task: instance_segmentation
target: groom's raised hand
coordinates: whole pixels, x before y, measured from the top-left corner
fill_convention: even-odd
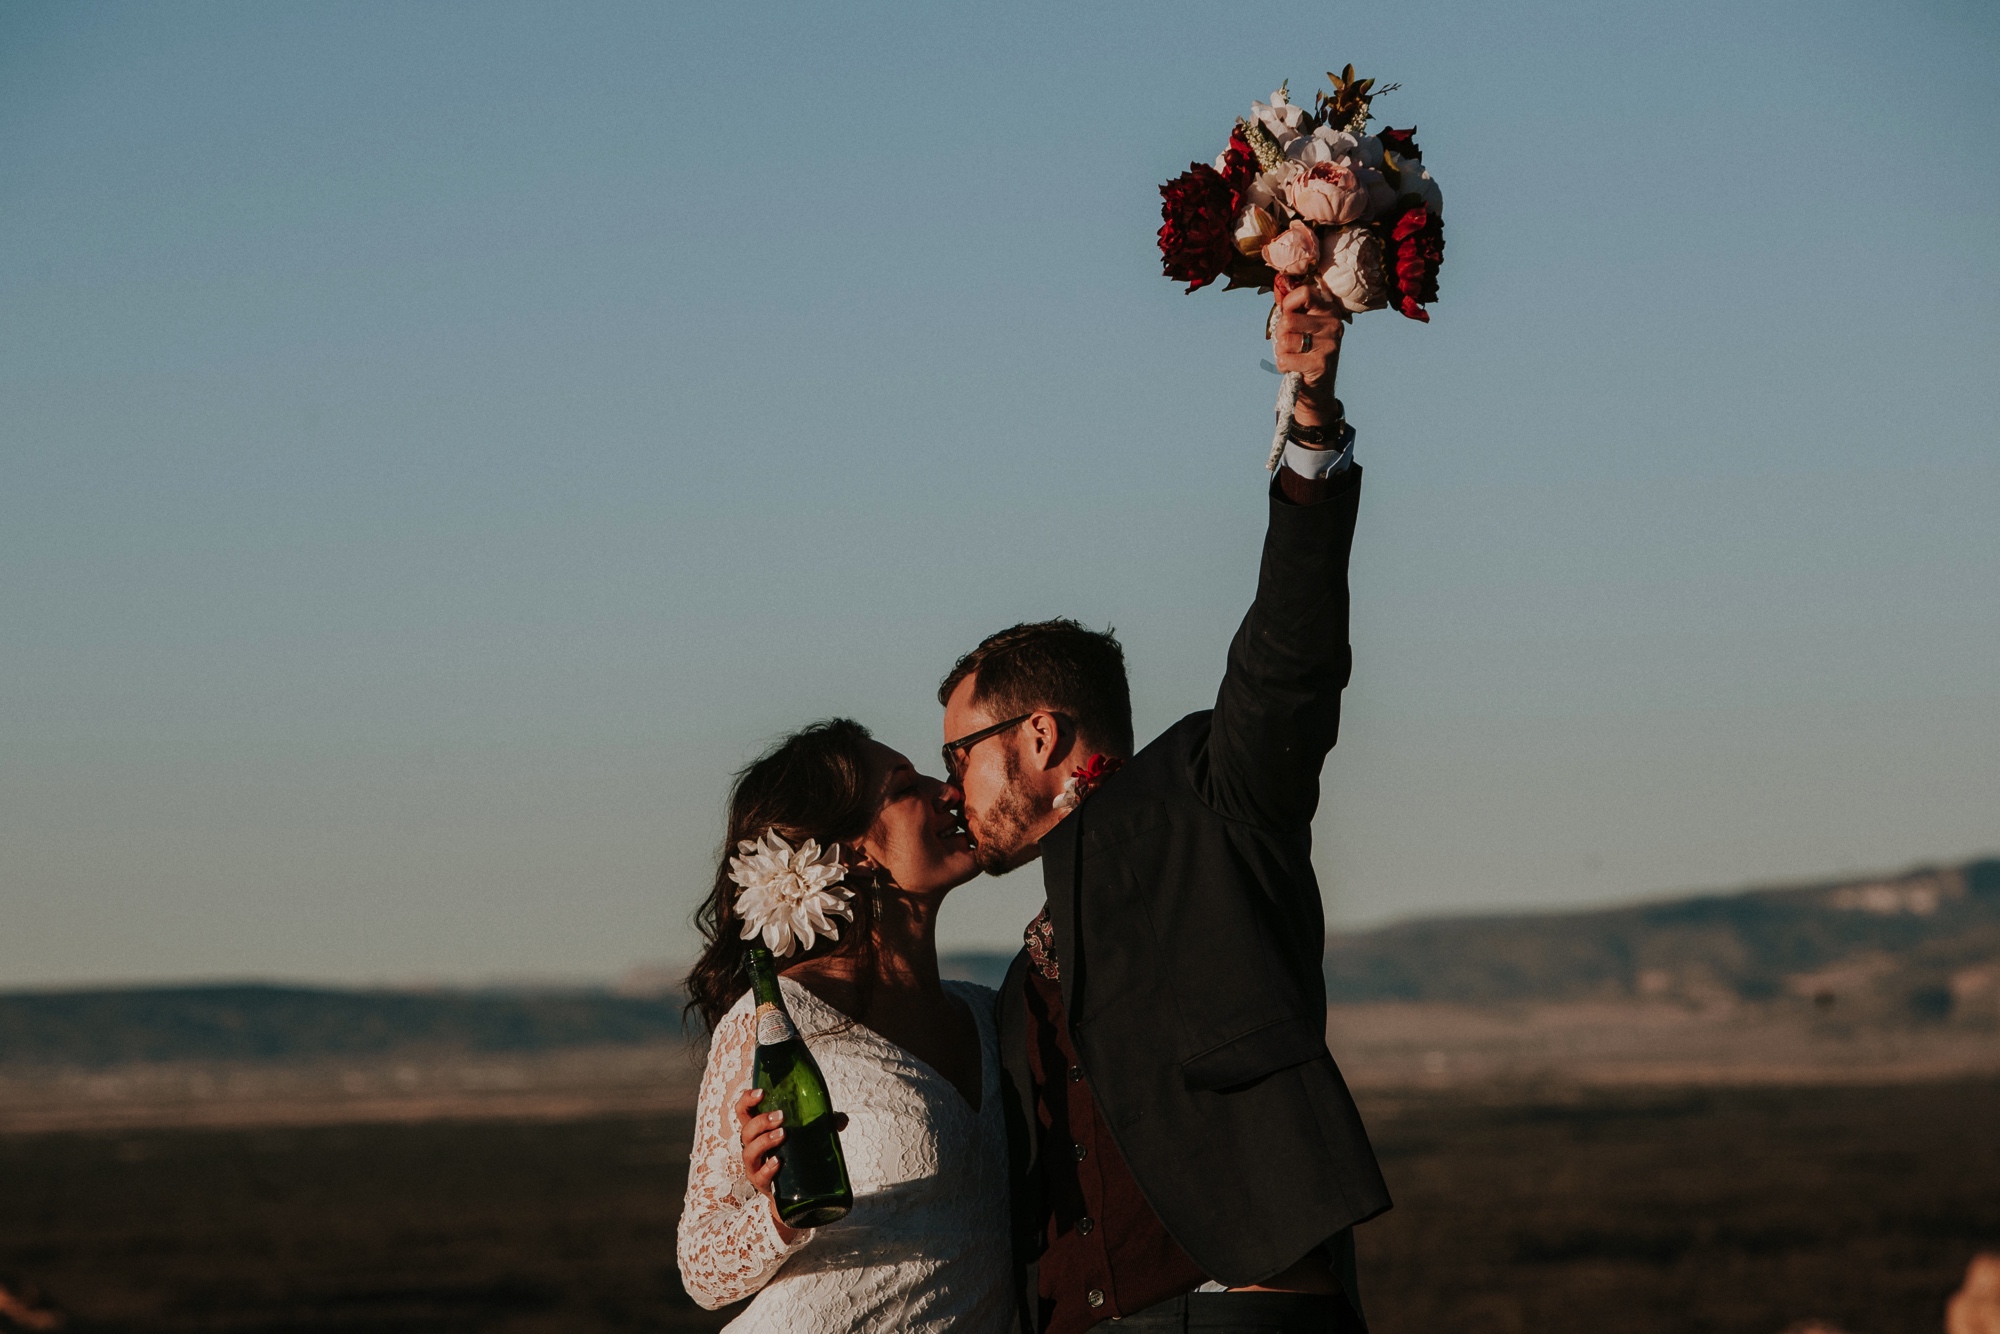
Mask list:
[[[1279,309],[1271,329],[1276,365],[1281,372],[1301,374],[1304,381],[1293,416],[1304,425],[1315,425],[1336,415],[1333,390],[1341,342],[1346,326],[1340,310],[1317,296],[1316,284],[1295,284],[1280,274],[1275,293]]]

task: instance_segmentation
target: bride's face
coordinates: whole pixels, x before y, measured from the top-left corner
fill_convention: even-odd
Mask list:
[[[972,878],[977,871],[972,842],[954,810],[946,803],[944,783],[917,772],[905,756],[879,743],[870,742],[871,777],[879,786],[880,806],[868,832],[855,842],[855,847],[888,872],[900,889],[913,894],[939,894]]]

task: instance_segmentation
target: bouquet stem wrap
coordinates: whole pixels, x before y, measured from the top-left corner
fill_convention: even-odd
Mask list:
[[[1303,381],[1301,373],[1283,373],[1276,404],[1276,424],[1272,443],[1266,466],[1267,473],[1275,473],[1280,463],[1292,417],[1292,412]]]

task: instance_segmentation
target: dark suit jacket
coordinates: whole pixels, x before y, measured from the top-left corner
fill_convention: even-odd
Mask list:
[[[1040,844],[1066,1018],[1087,1079],[1142,1193],[1175,1239],[1214,1279],[1239,1287],[1283,1271],[1336,1232],[1386,1210],[1391,1203],[1354,1103],[1325,1044],[1324,920],[1309,848],[1321,766],[1336,737],[1340,694],[1349,676],[1347,564],[1361,480],[1358,466],[1324,503],[1293,506],[1274,487],[1257,596],[1233,642],[1214,710],[1189,715],[1130,759]],[[999,1002],[1013,1132],[1017,1242],[1030,1266],[1042,1241],[1035,1108],[1027,1065],[1024,955],[1015,959]]]

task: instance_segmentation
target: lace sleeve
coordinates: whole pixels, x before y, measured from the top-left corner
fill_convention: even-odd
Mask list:
[[[781,1239],[768,1201],[752,1187],[743,1169],[741,1141],[730,1103],[748,1083],[755,1035],[748,1012],[732,1012],[721,1021],[714,1033],[700,1091],[686,1193],[678,1230],[677,1258],[684,1288],[701,1307],[712,1310],[750,1296],[766,1286],[786,1260],[806,1245],[814,1234],[806,1230],[788,1245]]]

